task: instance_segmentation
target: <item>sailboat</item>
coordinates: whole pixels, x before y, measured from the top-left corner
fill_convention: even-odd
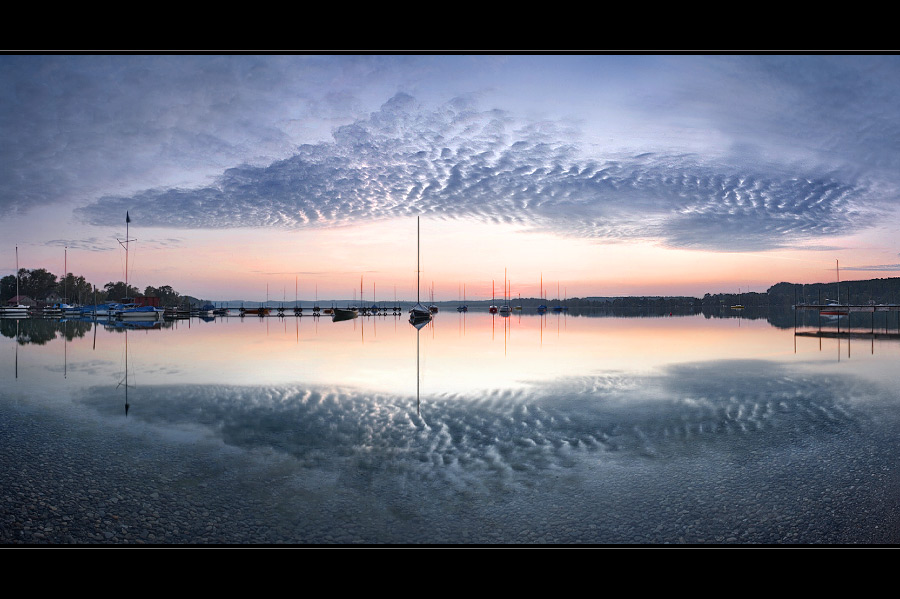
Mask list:
[[[164,310],[153,306],[145,306],[132,302],[127,302],[127,296],[121,308],[115,311],[115,315],[118,319],[125,320],[158,321],[162,316]],[[128,211],[126,214],[126,238],[124,244],[120,241],[120,243],[125,249],[125,293],[128,294],[128,284],[129,234],[129,225],[131,221]]]
[[[838,300],[830,300],[826,298],[827,308],[819,311],[821,315],[832,316],[840,316],[849,314],[849,307],[840,305],[840,290],[839,267],[839,263],[836,259],[837,290]]]
[[[410,322],[416,329],[421,329],[426,323],[430,321],[432,317],[432,313],[428,308],[421,304],[420,297],[420,218],[417,216],[417,303],[409,310]]]
[[[295,275],[295,300],[294,311],[295,315],[302,315],[303,308],[300,305],[298,298],[298,279]]]
[[[555,312],[559,312],[563,311],[563,306],[559,303],[553,308],[554,313]],[[560,301],[559,299],[560,295],[559,290],[559,282],[558,284],[558,288],[557,299],[558,303]]]
[[[546,312],[547,308],[546,304],[543,303],[544,296],[544,292],[542,280],[542,275],[541,273],[540,288],[540,296],[542,303],[537,307],[537,311],[540,313]]]
[[[68,281],[67,260],[67,246],[64,250],[64,271],[63,275],[64,285],[64,302],[59,304],[59,308],[62,312],[63,316],[73,317],[80,316],[81,312],[80,306],[68,302],[68,290],[67,285]]]
[[[0,307],[0,317],[22,318],[28,316],[28,307],[20,303],[15,306],[6,306]],[[19,293],[19,275],[18,252],[17,245],[16,248],[16,297],[17,301],[21,302],[21,297]]]
[[[500,306],[498,311],[501,316],[508,316],[510,312],[510,307],[507,298],[507,290],[506,269],[504,269],[504,303]]]
[[[332,310],[332,318],[333,322],[334,322],[358,318],[359,313],[357,308],[353,307],[342,308],[334,307]]]
[[[731,309],[736,310],[743,310],[744,308],[743,304],[742,303],[742,294],[739,288],[739,295],[741,299],[740,300],[738,304],[734,305],[731,306]]]
[[[428,307],[429,311],[433,314],[438,312],[439,311],[439,307],[434,303],[434,285],[432,281],[431,294],[431,303]]]
[[[465,296],[465,286],[463,283],[463,302],[461,305],[457,306],[457,311],[460,312],[466,312],[468,311],[468,307],[466,303]]]
[[[356,299],[355,288],[352,296],[354,296],[353,305],[349,305],[345,308],[332,307],[332,321],[334,322],[348,320],[358,318],[359,314],[359,310],[356,305]],[[361,290],[362,288],[362,277],[361,279]]]
[[[491,304],[489,307],[489,313],[494,314],[496,314],[498,310],[497,306],[494,304],[495,298],[494,282],[492,279],[492,299]]]

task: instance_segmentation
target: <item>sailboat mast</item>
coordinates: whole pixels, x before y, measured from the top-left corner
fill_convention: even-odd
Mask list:
[[[19,268],[18,253],[18,249],[16,245],[16,292],[17,300],[21,305],[21,298],[19,297],[20,293],[19,288]]]
[[[125,270],[125,296],[127,299],[128,293],[128,275],[129,241],[129,234],[130,216],[127,210],[126,215],[126,243],[125,247],[126,251]],[[126,372],[127,375],[127,369]]]
[[[840,288],[839,267],[839,262],[840,261],[836,260],[836,267],[837,289],[837,303],[840,304]],[[848,303],[849,305],[849,300]]]
[[[417,216],[417,304],[420,303],[420,217]]]

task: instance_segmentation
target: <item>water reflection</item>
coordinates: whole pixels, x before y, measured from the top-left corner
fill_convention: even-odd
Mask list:
[[[761,318],[716,318],[703,315],[632,317],[555,314],[498,316],[473,311],[440,314],[419,326],[408,326],[404,317],[361,315],[349,322],[280,318],[222,318],[141,330],[84,324],[3,323],[1,342],[28,348],[26,376],[2,387],[0,401],[26,401],[55,410],[66,403],[77,413],[95,415],[111,430],[121,427],[147,432],[149,446],[164,435],[180,438],[189,454],[200,439],[222,445],[225,471],[237,454],[278,460],[281,477],[269,478],[259,498],[279,497],[280,528],[299,520],[315,523],[323,539],[349,522],[368,531],[362,538],[379,542],[541,542],[707,542],[725,539],[737,528],[740,540],[814,542],[828,537],[802,510],[825,502],[859,512],[859,500],[880,493],[874,482],[893,475],[898,400],[893,372],[900,350],[897,334],[830,338],[810,324],[782,329]],[[341,511],[317,516],[301,503],[313,493],[342,498]],[[796,536],[787,536],[763,515],[776,513]],[[499,537],[488,536],[487,523],[504,522]],[[43,376],[61,360],[63,377]],[[139,400],[133,396],[135,376],[140,377]],[[259,470],[241,474],[258,481]]]

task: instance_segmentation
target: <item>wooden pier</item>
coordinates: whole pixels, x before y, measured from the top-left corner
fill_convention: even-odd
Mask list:
[[[855,339],[896,340],[900,340],[900,333],[865,331],[820,331],[796,331],[794,336],[803,337],[839,339]]]
[[[836,304],[797,304],[792,307],[797,310],[816,310],[822,312],[840,313],[847,314],[853,312],[867,313],[900,311],[900,305],[894,304],[872,304],[858,305]]]

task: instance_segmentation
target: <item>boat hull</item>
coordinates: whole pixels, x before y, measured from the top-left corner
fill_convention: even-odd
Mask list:
[[[334,308],[333,311],[332,318],[334,322],[348,320],[358,318],[358,310],[348,309]]]

